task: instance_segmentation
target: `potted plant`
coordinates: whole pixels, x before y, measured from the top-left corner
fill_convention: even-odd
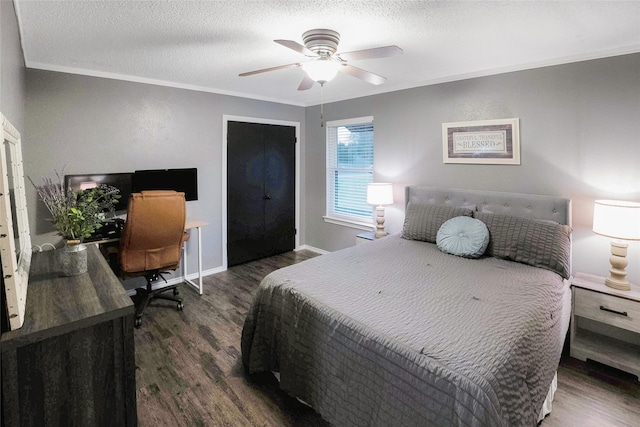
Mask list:
[[[84,239],[90,237],[97,229],[101,228],[108,215],[113,213],[115,205],[120,197],[118,188],[102,184],[84,190],[74,191],[64,186],[62,173],[56,172],[57,182],[50,178],[43,178],[43,184],[37,187],[30,178],[40,198],[51,214],[51,221],[57,233],[66,241],[66,245],[61,254],[61,259],[63,274],[68,275],[73,275],[86,272],[86,248],[82,243]]]

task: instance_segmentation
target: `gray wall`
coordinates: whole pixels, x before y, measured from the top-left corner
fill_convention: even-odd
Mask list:
[[[387,208],[387,232],[401,231],[404,211],[404,186],[413,184],[541,194],[569,197],[573,200],[574,252],[574,270],[603,276],[608,274],[609,240],[591,232],[594,199],[605,198],[640,201],[640,53],[429,86],[324,105],[326,121],[373,115],[375,130],[375,180],[393,182],[396,204]],[[520,117],[521,166],[442,164],[441,124],[445,122]],[[306,244],[331,251],[353,245],[359,230],[325,223],[322,218],[325,211],[325,135],[319,119],[320,113],[317,107],[307,108],[306,115]],[[629,244],[629,280],[640,286],[640,241]]]
[[[609,240],[590,232],[593,201],[601,197],[640,201],[640,53],[417,88],[325,105],[325,120],[333,120],[374,115],[376,136],[375,180],[394,182],[396,204],[387,208],[387,230],[393,233],[402,230],[404,186],[411,184],[434,185],[565,196],[573,199],[574,251],[574,271],[607,275]],[[303,108],[227,96],[127,82],[28,69],[26,77],[25,172],[36,179],[66,165],[66,173],[115,172],[154,167],[199,167],[201,200],[188,203],[189,216],[207,220],[212,224],[204,229],[204,269],[221,266],[221,192],[222,114],[226,114],[302,122],[301,243],[331,251],[353,245],[358,230],[325,223],[322,219],[325,209],[325,136],[320,124],[319,106]],[[520,117],[522,165],[516,166],[488,165],[446,165],[442,163],[441,126],[442,122],[503,118]],[[39,244],[54,237],[38,219],[46,216],[29,186],[28,196],[34,243]],[[631,242],[629,250],[629,280],[640,284],[640,243]]]
[[[25,70],[23,54],[21,49],[20,40],[13,2],[9,1],[0,1],[0,110],[19,131],[23,132],[24,114]]]
[[[304,125],[304,108],[235,97],[122,81],[29,69],[26,76],[26,134],[24,147],[25,173],[39,183],[41,176],[53,176],[53,169],[70,174],[127,172],[141,169],[198,167],[199,200],[187,202],[187,217],[208,221],[210,225],[203,228],[203,270],[217,268],[222,265],[222,220],[221,216],[222,190],[222,134],[223,114],[299,122]],[[34,189],[29,184],[27,195],[33,243],[39,244],[58,241],[49,224],[43,220],[49,214],[38,200]],[[189,269],[192,273],[196,267],[196,238],[189,241],[190,249]]]

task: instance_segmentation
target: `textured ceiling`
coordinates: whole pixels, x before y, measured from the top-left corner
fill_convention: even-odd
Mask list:
[[[283,1],[50,1],[15,0],[27,67],[153,83],[300,105],[313,105],[320,102],[321,93],[319,84],[307,91],[296,91],[305,73],[301,68],[294,68],[245,77],[237,76],[242,72],[305,60],[304,56],[275,43],[273,39],[290,39],[302,44],[301,33],[314,28],[330,28],[342,34],[338,52],[342,52],[395,44],[405,51],[401,57],[355,61],[350,64],[387,77],[386,84],[375,86],[342,73],[325,85],[322,96],[325,102],[345,99],[446,81],[635,52],[640,52],[640,1],[333,1],[327,0]]]

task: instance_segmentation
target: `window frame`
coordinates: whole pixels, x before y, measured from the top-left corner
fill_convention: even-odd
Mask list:
[[[338,168],[329,166],[330,144],[330,132],[341,126],[361,124],[374,123],[374,116],[365,116],[356,118],[328,121],[326,123],[326,129],[325,140],[326,144],[325,163],[325,185],[326,189],[325,196],[325,214],[323,218],[325,222],[364,230],[370,231],[374,223],[373,215],[375,207],[371,206],[371,213],[368,219],[360,216],[340,214],[330,209],[330,201],[333,196],[333,192],[331,190],[331,186],[334,180],[331,176]],[[370,169],[358,168],[343,168],[343,170],[367,171],[371,173],[372,181],[373,182],[374,165],[372,164]],[[374,153],[375,151],[375,135],[374,137]]]

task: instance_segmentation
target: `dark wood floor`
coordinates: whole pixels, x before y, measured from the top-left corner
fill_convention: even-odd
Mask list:
[[[240,362],[240,339],[243,322],[255,290],[262,278],[271,271],[316,256],[312,251],[293,252],[238,266],[204,279],[204,295],[200,297],[192,289],[181,288],[185,306],[184,311],[159,307],[164,302],[158,302],[148,309],[141,328],[135,331],[137,397],[139,425],[147,426],[328,426],[317,413],[280,391],[273,380],[257,384],[246,378]],[[640,386],[638,382],[605,372],[570,358],[564,358],[559,369],[559,385],[552,412],[542,423],[542,427],[573,426],[585,427],[626,426],[640,426]]]

